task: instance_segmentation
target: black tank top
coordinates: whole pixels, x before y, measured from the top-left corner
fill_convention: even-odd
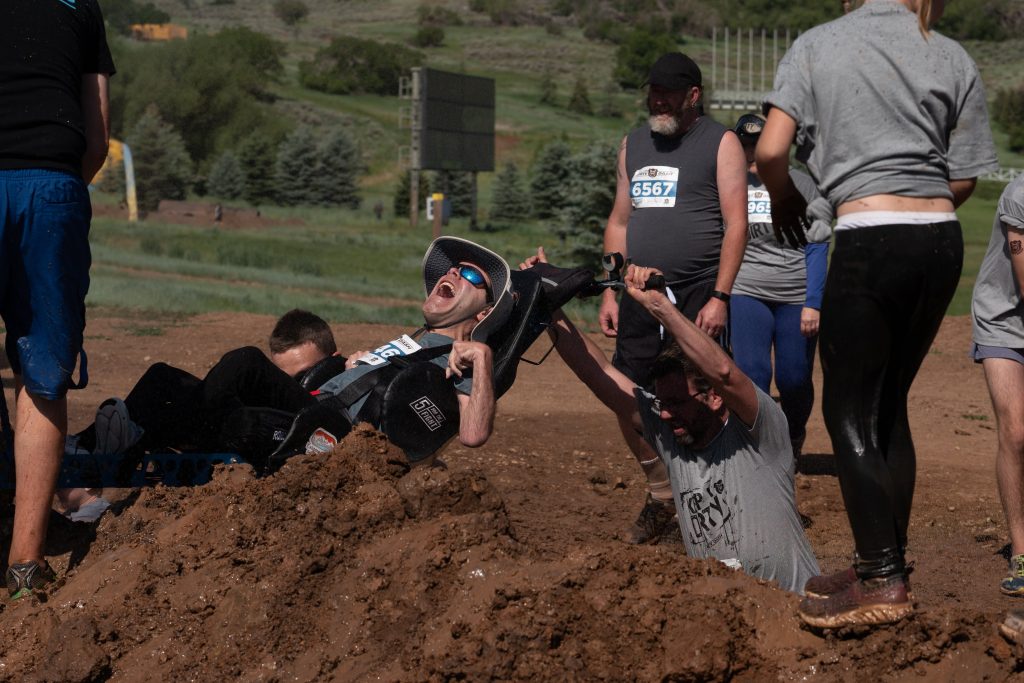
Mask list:
[[[717,156],[722,137],[727,128],[704,115],[681,138],[669,138],[652,132],[647,124],[632,131],[627,135],[626,164],[632,207],[627,229],[627,251],[634,264],[659,268],[670,283],[692,283],[715,277],[718,269],[724,226],[717,184]]]

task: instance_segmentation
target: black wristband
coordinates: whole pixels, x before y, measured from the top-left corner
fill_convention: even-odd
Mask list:
[[[713,290],[710,295],[711,299],[712,298],[718,299],[726,303],[730,302],[731,295],[727,293],[722,292],[718,290]]]

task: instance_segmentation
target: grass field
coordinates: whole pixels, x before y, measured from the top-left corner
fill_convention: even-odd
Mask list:
[[[137,225],[99,217],[93,227],[94,265],[90,305],[188,314],[212,310],[238,310],[276,314],[294,305],[311,308],[334,320],[417,323],[420,297],[419,263],[431,232],[426,224],[414,232],[404,220],[375,221],[369,209],[379,198],[388,208],[399,172],[398,151],[410,134],[399,128],[399,102],[396,98],[367,95],[337,96],[307,90],[297,83],[297,65],[339,33],[403,43],[416,31],[416,11],[422,0],[348,0],[343,3],[310,3],[310,17],[291,29],[274,16],[271,0],[187,3],[180,0],[154,0],[156,4],[194,32],[212,32],[241,23],[287,44],[284,79],[273,87],[275,114],[292,121],[343,125],[357,136],[368,171],[362,181],[365,208],[358,211],[262,208],[264,216],[284,222],[300,217],[305,225],[238,230],[178,226],[149,221]],[[607,92],[615,62],[615,45],[586,40],[579,29],[563,23],[560,33],[537,26],[494,26],[485,14],[466,12],[464,2],[435,1],[456,11],[465,24],[446,27],[445,45],[425,50],[428,66],[496,78],[497,86],[497,168],[512,159],[525,171],[543,144],[564,137],[576,150],[595,142],[615,145],[636,120],[642,104],[637,91]],[[974,277],[987,245],[998,189],[987,188],[961,209],[967,253],[963,279],[949,312],[967,314]],[[1024,44],[1020,39],[1003,43],[970,43],[966,46],[979,65],[991,98],[998,88],[1019,84],[1024,72]],[[556,242],[548,227],[531,221],[504,232],[470,234],[464,220],[455,220],[447,232],[474,237],[516,262],[538,245]],[[585,78],[595,110],[610,96],[620,116],[579,116],[564,109],[575,80]],[[688,36],[682,48],[704,64],[711,63],[710,40]],[[539,104],[540,83],[545,73],[553,75],[559,91],[555,105]],[[1008,151],[1005,134],[995,131],[1002,165],[1024,168],[1024,156]],[[482,172],[478,183],[484,221],[491,196],[494,174]],[[584,317],[593,317],[593,306],[581,305],[574,310]],[[715,112],[726,123],[740,114]]]
[[[164,224],[148,221],[136,224],[101,217],[93,221],[93,282],[88,301],[89,305],[144,311],[167,311],[188,314],[219,310],[278,314],[294,306],[309,308],[336,322],[374,322],[414,325],[420,321],[419,306],[423,295],[420,267],[422,255],[431,238],[431,227],[423,222],[415,231],[403,220],[376,221],[368,210],[353,211],[270,209],[264,215],[284,221],[301,217],[305,225],[232,230]],[[958,210],[964,228],[965,270],[950,310],[951,315],[969,314],[971,290],[990,235],[996,200],[993,190],[987,187]],[[489,233],[469,232],[466,220],[454,220],[445,232],[478,241],[506,256],[513,267],[540,244],[558,251],[557,240],[544,225],[530,221],[510,230]],[[574,304],[572,314],[588,320],[595,316],[593,303]]]

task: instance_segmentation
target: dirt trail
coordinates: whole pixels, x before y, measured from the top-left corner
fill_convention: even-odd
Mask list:
[[[912,420],[919,449],[919,479],[911,535],[919,613],[897,626],[872,632],[849,630],[822,638],[798,627],[794,597],[714,562],[685,559],[679,545],[628,547],[618,537],[643,500],[641,475],[622,448],[610,416],[554,357],[539,369],[523,365],[518,383],[501,404],[494,438],[482,449],[448,448],[445,469],[407,470],[402,457],[370,431],[357,431],[331,456],[297,458],[273,477],[255,481],[246,467],[226,468],[210,485],[196,489],[152,489],[126,495],[95,528],[55,521],[49,549],[65,580],[48,601],[7,604],[0,613],[0,679],[7,680],[504,680],[981,680],[1013,677],[1019,659],[994,631],[997,618],[1012,602],[995,588],[1006,564],[998,554],[1006,535],[993,478],[994,425],[980,372],[966,358],[967,320],[949,319],[912,395]],[[74,426],[82,426],[101,399],[125,392],[150,361],[168,360],[200,374],[225,350],[243,344],[261,344],[273,321],[268,316],[224,315],[145,321],[164,330],[162,336],[125,336],[139,320],[107,317],[91,320],[88,334],[94,384],[72,399]],[[820,417],[815,416],[798,480],[799,506],[824,569],[839,569],[848,558],[851,543]],[[337,326],[341,348],[363,348],[401,332],[387,326]]]

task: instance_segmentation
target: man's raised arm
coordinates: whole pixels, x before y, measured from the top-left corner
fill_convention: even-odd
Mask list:
[[[757,417],[758,409],[758,399],[752,382],[736,365],[719,344],[681,314],[660,289],[645,289],[649,276],[659,273],[656,269],[630,266],[625,277],[628,293],[656,318],[675,339],[683,353],[690,359],[707,379],[728,408],[746,425],[752,426]]]

